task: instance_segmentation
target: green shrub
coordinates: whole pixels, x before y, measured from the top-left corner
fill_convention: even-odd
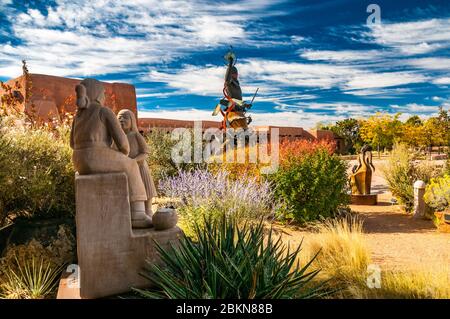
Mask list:
[[[274,174],[268,176],[269,180],[273,182],[275,193],[275,197],[283,203],[284,208],[279,210],[278,217],[282,219],[293,219],[298,222],[306,222],[333,216],[338,212],[339,208],[344,206],[348,203],[346,163],[337,156],[330,154],[328,150],[320,147],[315,150],[310,152],[298,153],[298,155],[286,157],[280,164],[278,171]]]
[[[159,181],[166,177],[176,175],[181,170],[190,170],[200,168],[206,168],[206,163],[175,163],[172,159],[171,153],[173,148],[178,142],[178,141],[172,139],[171,134],[162,129],[151,129],[153,130],[145,135],[150,152],[147,161],[153,177],[156,186],[158,187]],[[190,141],[194,141],[192,137]],[[193,150],[192,146],[191,150]]]
[[[400,203],[404,205],[406,211],[408,212],[412,211],[414,204],[414,192],[413,185],[416,180],[421,180],[428,184],[431,178],[436,177],[442,173],[442,169],[435,166],[426,161],[418,163],[414,161],[414,155],[405,144],[396,144],[386,164],[382,169],[385,178],[393,195],[398,199]]]
[[[205,220],[204,228],[196,227],[196,236],[199,242],[195,242],[187,236],[180,240],[179,246],[173,246],[169,249],[164,249],[158,245],[157,249],[165,266],[159,266],[151,262],[147,262],[147,267],[143,275],[152,281],[158,290],[135,290],[143,296],[149,298],[196,299],[244,299],[301,298],[316,297],[321,294],[320,285],[314,285],[310,282],[317,274],[319,270],[309,271],[312,260],[303,267],[299,267],[298,260],[300,246],[292,252],[282,244],[281,239],[274,240],[271,229],[266,236],[262,222],[258,224],[245,224],[242,228],[238,228],[238,223],[234,220],[223,217],[220,221]]]
[[[61,217],[66,216],[73,216],[74,210],[74,172],[71,159],[71,151],[68,139],[69,131],[68,127],[62,126],[55,131],[44,127],[38,128],[32,128],[20,124],[12,125],[1,122],[0,128],[0,226],[7,222],[7,217],[22,215],[28,216],[32,215],[51,216]]]
[[[426,190],[424,196],[425,201],[429,207],[436,211],[444,211],[450,207],[450,175],[447,174],[442,177],[435,178],[431,179],[430,183],[426,186]]]

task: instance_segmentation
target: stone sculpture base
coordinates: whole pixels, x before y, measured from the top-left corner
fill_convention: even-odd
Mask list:
[[[358,195],[352,194],[351,197],[351,204],[356,205],[377,205],[377,196],[376,194],[362,195]]]
[[[77,250],[79,270],[79,297],[84,298],[97,298],[114,295],[130,291],[133,288],[142,288],[150,286],[150,282],[139,274],[144,268],[146,260],[156,263],[160,262],[155,246],[154,239],[164,248],[177,243],[179,238],[183,235],[182,231],[177,227],[161,231],[157,231],[152,228],[146,229],[132,229],[127,177],[124,173],[110,173],[112,174],[80,175],[75,177],[76,193]],[[60,296],[76,296],[76,293],[64,292],[58,292]],[[60,286],[68,288],[63,281]]]

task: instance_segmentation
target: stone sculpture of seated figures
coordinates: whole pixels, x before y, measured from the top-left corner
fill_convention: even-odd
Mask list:
[[[86,79],[76,86],[77,106],[77,112],[73,120],[70,141],[73,152],[73,161],[75,170],[81,175],[124,172],[127,176],[131,209],[132,228],[146,228],[152,226],[151,218],[146,214],[145,204],[147,196],[137,161],[127,156],[130,150],[130,146],[127,137],[123,131],[118,120],[112,110],[103,106],[105,99],[105,91],[102,83],[94,79]],[[112,148],[113,141],[117,149]]]
[[[130,109],[123,109],[118,113],[117,117],[121,125],[123,130],[127,136],[130,147],[129,157],[135,159],[138,163],[141,176],[145,186],[147,196],[146,207],[146,212],[148,216],[152,217],[152,199],[157,196],[156,189],[150,170],[146,161],[149,151],[148,146],[144,138],[140,133],[137,126],[136,116]]]

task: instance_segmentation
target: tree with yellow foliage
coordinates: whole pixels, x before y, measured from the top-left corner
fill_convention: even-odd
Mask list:
[[[401,128],[402,124],[399,119],[400,113],[398,113],[394,116],[384,113],[377,112],[376,114],[372,116],[365,120],[360,120],[360,135],[363,141],[371,145],[374,149],[376,148],[378,152],[378,156],[380,157],[380,152],[382,148],[391,148],[396,138],[401,137]]]
[[[408,118],[402,127],[401,143],[414,147],[418,147],[422,148],[427,146],[426,134],[424,124],[422,120],[419,116],[415,115]]]

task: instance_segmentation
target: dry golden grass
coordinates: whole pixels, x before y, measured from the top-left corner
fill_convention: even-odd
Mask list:
[[[369,251],[366,245],[362,228],[362,222],[354,218],[348,218],[327,222],[316,227],[317,232],[309,235],[304,245],[303,262],[320,250],[320,253],[313,265],[321,269],[319,279],[328,281],[329,288],[334,291],[329,297],[334,298],[450,298],[450,265],[438,264],[433,264],[414,269],[400,270],[384,269],[379,264],[381,271],[381,284],[379,288],[369,288],[367,284],[368,273],[368,266],[372,264]]]
[[[411,298],[415,299],[418,298],[422,299],[427,298],[450,299],[450,282],[449,269],[448,265],[440,264],[435,264],[424,267],[403,271],[396,271],[390,270],[382,272],[381,289],[361,289],[359,292],[361,298],[403,298],[401,299]]]

